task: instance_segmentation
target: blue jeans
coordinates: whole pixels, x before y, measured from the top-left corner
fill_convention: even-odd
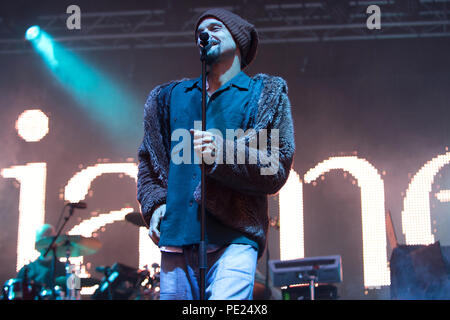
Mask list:
[[[207,255],[207,265],[205,298],[209,300],[252,300],[254,282],[257,262],[257,250],[250,245],[240,244],[231,244]],[[198,300],[200,296],[198,262],[198,246],[189,246],[183,248],[183,253],[176,253],[162,252],[161,259],[160,284],[160,300]]]

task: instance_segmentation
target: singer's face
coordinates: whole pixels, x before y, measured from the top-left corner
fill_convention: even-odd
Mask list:
[[[197,45],[200,51],[200,41],[199,37],[200,33],[205,32],[209,33],[209,41],[216,40],[220,43],[214,45],[208,50],[206,62],[209,64],[213,64],[221,61],[226,58],[233,57],[237,49],[237,46],[231,34],[224,24],[220,21],[216,19],[212,18],[205,18],[199,25],[197,32]]]

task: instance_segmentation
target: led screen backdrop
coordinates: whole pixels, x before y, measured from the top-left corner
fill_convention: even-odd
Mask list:
[[[390,210],[399,242],[406,244],[429,244],[439,240],[442,246],[450,245],[449,177],[450,63],[447,58],[450,47],[445,38],[347,41],[321,43],[261,44],[255,62],[245,71],[250,75],[265,73],[281,76],[287,81],[295,126],[296,150],[294,165],[288,182],[279,194],[271,197],[269,215],[280,222],[269,230],[268,247],[271,259],[287,259],[337,254],[342,255],[344,282],[338,285],[339,296],[346,299],[387,298],[390,281],[388,263],[391,251],[386,236],[384,213]],[[85,201],[89,207],[85,210],[77,209],[65,229],[67,233],[98,237],[103,246],[98,252],[79,261],[93,277],[101,278],[94,268],[119,262],[137,268],[158,259],[158,252],[146,236],[146,231],[123,220],[127,213],[139,210],[136,195],[137,149],[142,138],[143,105],[150,90],[156,85],[174,79],[198,77],[200,66],[195,48],[173,48],[84,52],[69,52],[73,65],[67,82],[61,81],[36,52],[0,55],[0,151],[0,253],[0,283],[14,277],[18,267],[33,257],[32,247],[35,227],[44,222],[56,225],[66,201]],[[259,262],[259,270],[265,274],[265,254]],[[72,80],[87,74],[88,78],[81,84]],[[79,92],[74,85],[83,85]]]

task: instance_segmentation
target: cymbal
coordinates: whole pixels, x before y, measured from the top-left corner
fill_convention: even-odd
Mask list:
[[[137,212],[131,212],[125,216],[125,220],[137,226],[141,227],[145,227],[146,225],[142,217],[141,213]]]
[[[80,278],[80,286],[83,287],[90,287],[101,283],[101,281],[97,279],[93,278]],[[55,284],[61,287],[65,286],[67,282],[67,280],[66,276],[60,276],[55,279]]]
[[[60,258],[61,257],[67,257],[67,253],[70,257],[77,257],[89,255],[96,253],[102,246],[99,240],[93,238],[89,238],[78,235],[63,235],[58,237],[54,244],[56,251],[56,256]],[[51,243],[54,237],[46,237],[37,242],[35,246],[38,251],[45,251]]]

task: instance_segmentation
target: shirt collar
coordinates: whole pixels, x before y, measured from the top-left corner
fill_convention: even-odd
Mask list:
[[[249,90],[251,78],[242,71],[240,71],[237,75],[230,80],[221,88],[219,89],[224,89],[233,86],[243,90]],[[197,78],[187,82],[185,85],[185,92],[189,90],[191,90],[196,87],[200,90],[201,90],[201,76]]]

